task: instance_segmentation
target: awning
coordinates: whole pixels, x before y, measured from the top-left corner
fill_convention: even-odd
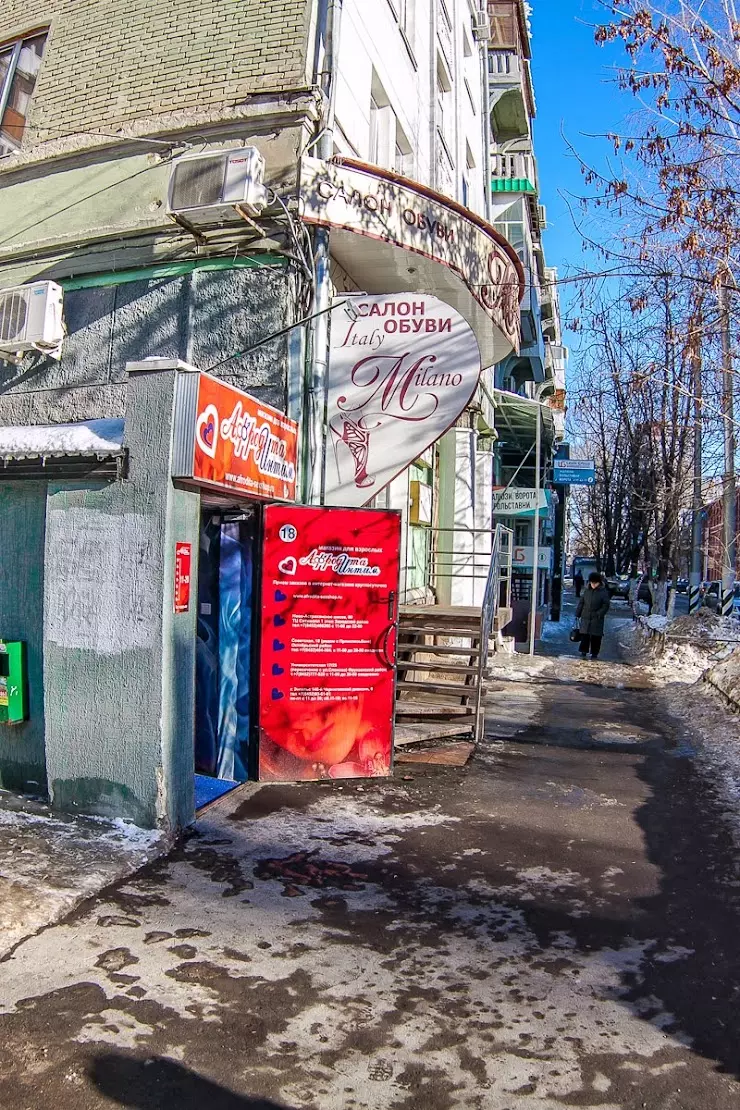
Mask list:
[[[301,165],[300,210],[303,221],[331,228],[331,255],[364,293],[416,292],[435,296],[456,309],[470,325],[478,341],[483,367],[492,366],[520,347],[520,303],[525,287],[524,271],[515,250],[494,227],[452,199],[384,169],[342,157],[329,162],[305,157]]]
[[[0,427],[0,479],[28,478],[35,479],[70,478],[113,478],[122,476],[125,466],[125,452],[123,447],[124,423],[123,419],[100,419],[67,424]]]
[[[496,403],[495,424],[501,446],[515,452],[525,453],[535,444],[538,413],[542,421],[542,439],[543,451],[549,450],[555,438],[555,423],[552,410],[547,405],[512,392],[496,389],[492,392]]]

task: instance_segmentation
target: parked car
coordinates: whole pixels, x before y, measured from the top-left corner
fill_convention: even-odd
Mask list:
[[[679,577],[676,581],[676,589],[677,593],[684,594],[688,592],[689,588],[689,579],[684,577]]]
[[[621,598],[627,600],[629,596],[630,579],[628,575],[620,574],[619,575],[607,576],[605,580],[609,593],[612,598]]]

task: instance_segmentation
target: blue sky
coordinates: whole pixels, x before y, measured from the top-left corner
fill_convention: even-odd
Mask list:
[[[618,130],[635,108],[631,95],[616,89],[614,69],[626,56],[619,46],[598,47],[594,41],[594,25],[603,20],[605,10],[594,0],[532,0],[532,62],[537,108],[535,143],[540,178],[541,200],[547,209],[548,227],[544,239],[547,263],[558,267],[562,274],[569,263],[578,263],[582,258],[580,238],[575,230],[564,195],[577,197],[587,192],[578,162],[568,150],[568,140],[590,164],[602,165],[612,150],[605,139],[591,137]],[[567,303],[569,288],[564,286],[561,295]]]

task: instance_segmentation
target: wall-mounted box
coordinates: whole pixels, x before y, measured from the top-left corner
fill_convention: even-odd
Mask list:
[[[28,719],[27,695],[26,643],[19,641],[0,640],[0,723],[19,723]]]
[[[411,480],[410,485],[410,522],[413,524],[432,525],[433,490],[432,486],[417,480]]]

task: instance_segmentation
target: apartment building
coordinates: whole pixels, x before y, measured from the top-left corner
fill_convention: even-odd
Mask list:
[[[215,496],[182,467],[182,403],[194,379],[232,388],[268,413],[281,451],[298,444],[295,476],[285,454],[267,461],[286,478],[276,496],[319,502],[324,494],[331,435],[324,414],[333,298],[364,306],[360,297],[399,297],[399,319],[387,320],[386,333],[418,334],[422,295],[448,306],[475,341],[482,384],[439,444],[434,438],[373,502],[401,510],[404,540],[402,589],[410,601],[469,599],[490,546],[494,368],[519,348],[519,300],[526,288],[519,254],[489,220],[487,128],[487,14],[467,0],[211,0],[200,2],[10,0],[0,14],[0,608],[0,641],[24,645],[29,711],[11,729],[0,720],[0,786],[49,794],[55,806],[177,828],[192,819],[194,750],[197,746],[198,689],[229,660],[203,655],[220,605],[218,551],[238,551],[243,578],[252,565],[264,492]],[[367,445],[352,420],[345,420],[337,445],[354,461],[353,503],[368,503]],[[217,749],[232,715],[216,705],[207,724]],[[246,655],[239,665],[238,701],[246,706],[254,672]],[[206,408],[196,422],[199,441],[212,450],[215,422]],[[451,537],[442,574],[434,563],[434,529]],[[229,770],[254,764],[250,731]]]
[[[495,514],[515,531],[515,639],[528,642],[533,580],[536,581],[536,609],[542,619],[555,594],[557,611],[561,575],[563,518],[566,489],[552,490],[550,461],[565,435],[567,351],[563,344],[556,270],[546,264],[543,240],[547,214],[541,200],[535,147],[536,101],[531,72],[532,47],[528,7],[522,0],[489,0],[492,35],[487,54],[489,82],[491,138],[490,151],[491,221],[517,250],[525,272],[525,291],[521,304],[521,346],[496,367],[496,487],[532,488],[536,483],[535,466],[536,428],[540,425],[539,484],[542,490],[540,507],[512,517],[503,512]],[[536,546],[538,566],[536,577],[533,568]]]

